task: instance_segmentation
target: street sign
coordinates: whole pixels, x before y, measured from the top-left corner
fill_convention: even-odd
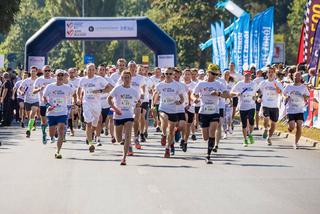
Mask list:
[[[148,64],[149,62],[149,56],[145,55],[143,55],[142,58],[142,64]]]

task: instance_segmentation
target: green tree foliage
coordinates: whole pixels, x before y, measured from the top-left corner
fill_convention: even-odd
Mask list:
[[[6,33],[9,29],[11,24],[14,20],[14,16],[19,9],[20,0],[1,0],[0,3],[0,25],[0,33]]]

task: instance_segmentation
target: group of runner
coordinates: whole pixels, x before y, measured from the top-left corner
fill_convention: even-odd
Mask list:
[[[126,165],[127,156],[133,155],[133,146],[137,149],[142,149],[140,142],[145,142],[148,137],[149,118],[152,114],[157,132],[161,132],[161,144],[164,148],[164,157],[168,158],[175,153],[175,143],[179,143],[183,152],[187,152],[189,138],[196,140],[195,133],[200,125],[203,140],[207,142],[207,149],[206,162],[212,164],[211,153],[218,150],[220,139],[226,139],[233,131],[233,121],[237,112],[239,112],[243,136],[243,147],[255,143],[252,132],[259,127],[259,117],[263,116],[264,131],[262,136],[266,141],[266,145],[272,145],[272,138],[279,116],[279,100],[281,96],[285,99],[289,122],[288,128],[291,133],[296,127],[296,137],[293,147],[297,148],[301,133],[305,103],[309,94],[307,87],[302,82],[301,72],[297,70],[294,74],[293,83],[287,84],[276,80],[276,66],[269,66],[262,70],[255,71],[254,64],[242,74],[235,71],[235,65],[231,62],[228,69],[221,71],[218,65],[210,64],[206,70],[191,68],[180,69],[175,67],[169,68],[155,68],[152,72],[146,65],[138,65],[133,61],[128,62],[121,57],[115,67],[107,66],[102,64],[97,67],[92,63],[87,65],[83,76],[79,77],[77,69],[71,68],[66,71],[59,69],[54,72],[47,64],[42,69],[43,76],[38,77],[37,73],[38,69],[34,65],[30,69],[30,77],[25,74],[23,80],[17,82],[14,87],[20,107],[21,127],[24,127],[24,119],[28,118],[26,137],[30,139],[32,131],[35,127],[35,118],[38,117],[41,121],[42,141],[44,145],[48,142],[47,129],[49,125],[49,140],[53,143],[57,140],[57,150],[54,156],[58,159],[62,158],[61,151],[62,145],[66,138],[67,128],[69,128],[71,137],[75,135],[74,128],[80,120],[86,133],[86,141],[90,152],[95,152],[95,146],[102,146],[100,137],[101,133],[110,134],[112,143],[119,143],[124,145],[123,154],[121,165]]]

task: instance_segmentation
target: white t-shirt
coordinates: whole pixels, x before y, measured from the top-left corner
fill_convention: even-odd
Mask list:
[[[38,88],[45,86],[45,87],[50,84],[56,81],[54,80],[56,79],[49,77],[50,78],[45,78],[42,76],[38,78],[37,78],[34,83],[34,87],[35,89]],[[45,105],[42,98],[43,94],[43,92],[45,88],[36,94],[38,94],[39,105],[41,106],[45,106]]]
[[[189,103],[189,96],[187,100],[184,101],[187,102],[186,105],[189,105],[190,102],[190,106],[188,110],[191,113],[195,113],[195,106],[192,99],[191,99]],[[188,91],[189,94],[189,91],[192,95],[194,89],[196,85],[196,83],[192,81],[189,84],[185,83],[187,87]]]
[[[20,86],[21,90],[25,92],[24,94],[25,94],[24,98],[24,102],[29,103],[37,103],[38,101],[38,96],[39,95],[31,93],[33,92],[34,84],[35,80],[32,80],[31,77],[24,80],[23,81]]]
[[[67,106],[68,104],[68,100],[71,99],[73,92],[72,88],[69,85],[65,84],[58,86],[57,87],[56,83],[50,83],[45,89],[43,95],[51,106],[56,107],[52,110],[47,112],[47,116],[59,116],[66,115],[68,114],[68,110]]]
[[[109,96],[109,93],[102,93],[101,92],[100,97],[101,108],[104,109],[110,108],[110,106],[107,100]],[[105,76],[104,78],[105,78],[108,83],[109,84],[110,84],[113,88],[115,84],[110,77]]]
[[[93,78],[84,77],[80,80],[79,85],[80,88],[82,88],[84,92],[83,103],[88,103],[101,106],[100,105],[100,93],[98,93],[94,94],[93,91],[98,90],[104,89],[108,84],[107,80],[100,76],[95,75]]]
[[[156,85],[155,91],[159,93],[160,98],[159,111],[163,111],[167,113],[172,114],[177,113],[177,107],[175,102],[180,100],[180,99],[179,95],[182,94],[180,90],[181,90],[181,88],[178,83],[179,82],[174,81],[167,83],[164,81]]]
[[[187,101],[189,100],[188,93],[188,88],[186,84],[181,82],[176,82],[179,84],[180,90],[183,96],[184,100],[184,102],[180,105],[176,105],[177,113],[185,113],[185,107],[188,106],[189,102]]]
[[[70,87],[74,90],[74,93],[76,93],[76,91],[79,86],[80,78],[75,78],[73,79],[69,79],[68,84],[69,82]]]
[[[231,73],[230,71],[230,76],[233,77],[235,83],[239,82],[239,81],[243,80],[243,75],[239,73],[235,72],[236,73]]]
[[[265,80],[261,82],[258,87],[260,90],[262,94],[262,105],[263,107],[274,108],[278,108],[279,100],[279,96],[280,96],[277,92],[275,85],[276,84],[281,91],[283,91],[283,87],[281,83],[275,80],[273,81]]]
[[[227,84],[226,80],[222,78],[219,78],[216,80],[220,82],[222,86],[221,91],[222,92],[228,91],[227,88]],[[219,97],[219,109],[224,109],[225,107],[225,102],[226,104],[225,98]]]
[[[249,83],[245,83],[244,81],[240,81],[232,88],[231,92],[241,93],[239,100],[239,107],[240,111],[245,111],[256,108],[255,100],[253,98],[258,90],[258,88],[257,84],[252,81]]]
[[[14,86],[14,89],[18,89],[21,85],[23,80],[20,80],[16,82]],[[20,95],[21,94],[17,92],[17,98],[20,99],[24,99],[24,96]]]
[[[255,83],[259,86],[260,83],[265,80],[264,77],[257,77],[252,81]]]
[[[210,94],[215,91],[217,92],[221,92],[222,93],[223,86],[218,80],[211,82],[204,81],[197,84],[193,92],[195,94],[200,96],[200,108],[199,113],[202,114],[219,114],[219,96],[214,96]]]
[[[193,103],[193,106],[196,107],[200,107],[200,102],[198,103]],[[198,81],[193,81],[195,84],[195,86],[200,82],[203,80],[199,81],[201,80],[196,80]]]
[[[113,114],[113,118],[116,119],[121,119],[134,118],[134,109],[140,97],[137,91],[131,87],[130,88],[126,88],[121,85],[117,85],[110,93],[110,96],[112,96],[114,103],[115,106],[120,110],[122,114],[121,115]]]
[[[120,81],[121,77],[121,75],[118,71],[112,74],[111,75],[110,77],[114,83],[118,83],[116,82]]]
[[[310,94],[306,86],[302,84],[298,86],[294,85],[289,85],[284,89],[283,93],[285,96],[289,96],[288,102],[286,106],[287,113],[290,114],[304,113],[305,109],[305,105],[304,96],[305,95],[309,96]]]
[[[152,76],[150,77],[151,79],[154,83],[156,85],[161,82],[161,78],[159,77],[158,79],[156,76]]]

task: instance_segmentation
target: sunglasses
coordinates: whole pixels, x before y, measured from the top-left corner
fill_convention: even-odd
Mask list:
[[[58,74],[57,77],[64,77],[64,74]]]
[[[218,76],[219,74],[212,72],[209,73],[214,76]]]
[[[51,72],[51,70],[44,70],[44,72]]]
[[[172,73],[165,73],[166,76],[170,76],[174,74]]]

